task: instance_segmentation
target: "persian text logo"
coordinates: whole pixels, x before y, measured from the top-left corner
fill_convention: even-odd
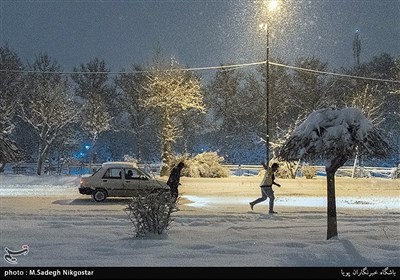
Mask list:
[[[15,251],[8,249],[10,248],[5,247],[6,254],[4,256],[4,260],[9,263],[12,264],[17,264],[17,259],[13,256],[26,255],[27,255],[29,251],[29,246],[27,245],[23,245],[21,250]]]

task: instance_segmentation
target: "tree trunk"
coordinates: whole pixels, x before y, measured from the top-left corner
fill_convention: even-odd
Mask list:
[[[335,172],[329,171],[327,171],[327,237],[328,241],[329,239],[338,235],[337,230],[337,221],[336,208],[335,187]]]
[[[337,228],[336,202],[335,191],[335,174],[339,167],[344,165],[348,158],[344,156],[335,158],[329,162],[326,166],[327,180],[327,240],[338,235]]]
[[[43,162],[43,158],[40,154],[38,159],[37,166],[37,175],[41,175],[42,168]]]
[[[356,177],[355,176],[357,166],[358,156],[358,152],[356,152],[356,153],[353,166],[352,174],[352,178]]]
[[[39,145],[38,161],[37,166],[37,175],[41,175],[43,163],[49,149],[49,145],[41,143]]]
[[[4,171],[4,170],[6,163],[5,161],[0,161],[0,173],[3,173]]]
[[[92,171],[92,151],[95,145],[97,140],[98,133],[96,130],[93,135],[91,141],[91,146],[88,151],[89,153],[89,172],[91,175]]]
[[[172,153],[172,146],[176,137],[174,124],[168,112],[168,110],[165,110],[164,122],[162,132],[161,138],[162,144],[162,150],[161,155],[162,165],[160,173],[160,176],[168,176],[169,174],[169,168],[171,163]]]
[[[171,159],[171,151],[172,147],[170,142],[166,140],[164,143],[163,147],[162,156],[162,165],[160,173],[160,176],[168,176],[169,174],[169,167]]]
[[[293,179],[295,179],[297,175],[297,172],[299,168],[301,159],[299,159],[296,164],[293,171],[292,178]]]

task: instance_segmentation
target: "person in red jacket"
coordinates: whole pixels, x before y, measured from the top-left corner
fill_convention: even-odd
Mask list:
[[[269,198],[269,213],[271,214],[278,213],[273,210],[274,204],[274,198],[275,200],[274,192],[272,188],[272,185],[277,185],[275,186],[281,187],[281,185],[275,182],[275,177],[274,173],[278,170],[279,166],[279,164],[277,163],[273,163],[270,169],[264,162],[263,166],[266,170],[262,181],[260,185],[261,191],[261,197],[249,203],[252,211],[254,206],[255,205]]]

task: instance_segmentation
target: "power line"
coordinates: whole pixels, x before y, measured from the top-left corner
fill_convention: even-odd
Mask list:
[[[298,67],[287,65],[276,63],[270,62],[271,65],[273,65],[287,68],[297,70],[314,73],[328,75],[343,77],[355,79],[369,80],[373,81],[384,82],[396,83],[400,83],[400,81],[396,80],[383,79],[366,77],[343,74],[340,74],[338,73],[321,71]]]
[[[219,69],[226,70],[230,69],[231,70],[258,65],[265,64],[265,60],[260,62],[249,63],[241,64],[228,65],[214,66],[205,67],[183,68],[170,69],[156,70],[158,69],[150,70],[142,70],[122,71],[118,72],[100,71],[86,72],[88,71],[72,71],[68,72],[54,71],[27,70],[18,70],[0,69],[0,72],[22,73],[41,74],[61,74],[65,75],[78,74],[107,74],[111,75],[126,74],[146,73],[159,72],[168,72],[191,71],[195,71],[212,70]]]
[[[23,70],[4,69],[0,69],[0,72],[20,73],[43,74],[58,74],[62,75],[81,74],[105,74],[109,75],[128,74],[147,73],[151,73],[155,71],[164,72],[194,71],[218,70],[217,69],[228,71],[242,68],[265,64],[268,62],[266,61],[260,61],[258,62],[248,63],[227,65],[215,66],[201,67],[185,68],[169,69],[161,70],[137,70],[116,72],[100,71],[95,72],[75,71],[66,72],[56,71]],[[331,72],[322,71],[287,65],[279,63],[269,62],[270,65],[301,71],[319,74],[355,79],[367,80],[379,82],[400,83],[400,81],[398,80],[383,79],[367,77],[350,75]]]

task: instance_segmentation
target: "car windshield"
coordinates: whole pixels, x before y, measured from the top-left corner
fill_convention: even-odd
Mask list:
[[[151,179],[151,175],[150,175],[147,173],[145,173],[147,172],[140,168],[137,170],[143,175],[149,179]]]

